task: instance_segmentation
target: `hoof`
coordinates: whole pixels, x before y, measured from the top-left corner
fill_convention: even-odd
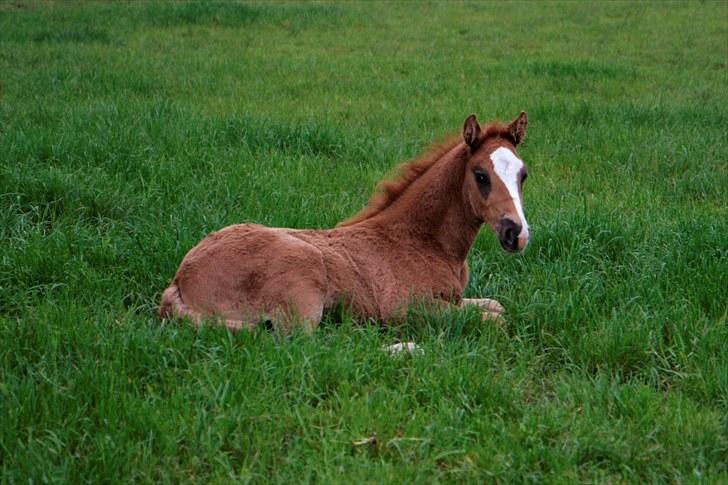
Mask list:
[[[399,343],[383,347],[382,350],[392,355],[410,354],[411,355],[420,355],[424,354],[423,349],[413,342],[406,342],[404,343]]]
[[[471,306],[475,306],[482,310],[482,321],[494,321],[503,322],[504,320],[502,315],[504,312],[504,307],[497,301],[492,299],[482,298],[480,299],[463,299],[461,305],[464,307]]]
[[[468,298],[462,300],[462,306],[477,306],[483,309],[484,312],[486,312],[498,314],[502,314],[504,311],[504,307],[497,301],[493,299],[482,298],[480,299],[466,299]]]
[[[482,316],[482,321],[486,321],[500,323],[505,323],[505,319],[502,314],[503,313],[492,312],[485,310],[487,311],[483,311]]]

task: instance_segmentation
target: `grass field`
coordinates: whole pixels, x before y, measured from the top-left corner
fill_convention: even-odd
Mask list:
[[[389,483],[414,482],[728,482],[728,8],[725,3],[299,3],[42,3],[2,0],[0,10],[0,483],[134,481]],[[466,296],[495,297],[507,308],[506,324],[483,324],[475,312],[432,315],[414,310],[406,323],[392,328],[353,322],[346,314],[330,315],[314,335],[279,336],[264,330],[233,335],[220,328],[195,329],[182,322],[161,326],[156,314],[157,301],[187,250],[211,230],[242,221],[293,227],[329,228],[364,206],[377,181],[448,133],[458,132],[467,114],[510,120],[522,109],[529,113],[529,134],[520,154],[530,167],[524,206],[534,236],[526,253],[505,255],[490,230],[484,229],[470,255],[471,279]],[[423,356],[390,359],[379,348],[400,340],[419,342]]]

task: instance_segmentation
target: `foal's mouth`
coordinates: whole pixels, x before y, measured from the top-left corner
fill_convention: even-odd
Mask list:
[[[511,253],[517,253],[521,252],[525,249],[529,242],[529,238],[515,237],[516,238],[499,237],[499,241],[502,247],[506,252]]]
[[[528,244],[528,240],[519,245],[519,242],[516,242],[515,245],[505,242],[501,240],[500,242],[501,246],[506,252],[511,253],[518,253],[523,252]]]
[[[522,237],[522,226],[506,216],[499,221],[497,232],[498,238],[503,249],[512,253],[518,252],[524,248],[528,242],[528,237]]]
[[[511,253],[515,253],[520,252],[521,249],[518,248],[518,244],[517,241],[510,241],[499,238],[499,242],[500,242],[502,248],[507,252]]]

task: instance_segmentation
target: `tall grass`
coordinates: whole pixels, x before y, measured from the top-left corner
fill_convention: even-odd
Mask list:
[[[17,1],[0,4],[0,468],[2,482],[199,481],[542,482],[723,482],[728,480],[728,203],[728,92],[728,15],[723,3],[241,3],[41,3]],[[485,228],[470,255],[471,279],[466,295],[498,298],[507,308],[505,324],[483,323],[474,311],[433,316],[415,309],[405,323],[392,327],[353,321],[344,311],[330,315],[314,335],[279,336],[263,330],[232,335],[220,328],[193,329],[181,322],[162,327],[155,315],[158,298],[187,250],[213,229],[243,221],[290,227],[330,227],[365,205],[376,181],[447,134],[459,131],[467,114],[509,120],[523,109],[529,113],[529,135],[520,155],[530,167],[524,205],[534,236],[526,254],[515,257],[503,253]],[[380,347],[414,339],[425,355],[392,359]]]

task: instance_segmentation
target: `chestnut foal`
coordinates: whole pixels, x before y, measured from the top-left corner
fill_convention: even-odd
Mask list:
[[[515,151],[527,132],[527,117],[523,111],[510,125],[494,122],[481,127],[473,114],[465,120],[462,135],[446,142],[413,162],[402,165],[398,179],[382,182],[367,206],[350,219],[329,230],[302,230],[266,227],[254,224],[232,225],[209,235],[186,254],[170,286],[163,293],[160,310],[161,317],[186,316],[198,325],[208,318],[221,320],[231,329],[250,328],[267,321],[286,332],[296,323],[313,330],[328,309],[343,301],[358,317],[386,321],[402,315],[413,300],[449,305],[476,305],[481,307],[485,318],[496,318],[504,310],[497,301],[486,299],[462,299],[468,279],[467,255],[483,223],[487,223],[496,233],[504,250],[513,252],[522,250],[528,243],[530,236],[521,201],[522,186],[527,174],[525,165]]]

